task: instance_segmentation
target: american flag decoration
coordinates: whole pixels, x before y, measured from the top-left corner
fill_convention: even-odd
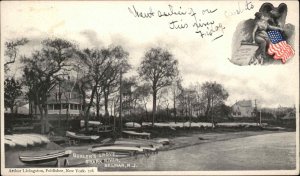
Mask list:
[[[281,59],[282,63],[286,63],[286,61],[294,55],[294,51],[292,47],[288,44],[282,35],[280,31],[276,30],[271,30],[267,32],[270,40],[271,41],[269,45],[268,54],[273,56],[274,59],[277,60]]]

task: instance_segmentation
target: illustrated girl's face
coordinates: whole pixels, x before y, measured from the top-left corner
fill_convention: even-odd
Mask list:
[[[261,18],[263,20],[267,20],[270,19],[266,16],[262,15]]]

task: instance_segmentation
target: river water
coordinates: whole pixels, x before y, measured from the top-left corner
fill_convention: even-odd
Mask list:
[[[121,165],[113,165],[106,167],[102,165],[98,167],[98,170],[111,171],[117,170],[128,171],[205,171],[228,170],[292,170],[296,168],[296,136],[295,132],[286,132],[284,133],[279,133],[254,136],[223,141],[218,141],[174,150],[158,152],[160,154],[152,155],[149,158],[142,156],[136,159],[132,157],[120,160]],[[122,166],[131,166],[129,167],[124,167]]]

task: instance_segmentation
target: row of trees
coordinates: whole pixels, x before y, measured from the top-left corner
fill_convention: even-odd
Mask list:
[[[175,118],[177,110],[183,112],[190,116],[192,111],[198,110],[199,112],[205,108],[205,115],[208,116],[212,113],[215,106],[222,103],[228,96],[228,94],[221,85],[214,82],[207,82],[200,86],[187,89],[182,87],[178,69],[178,62],[168,50],[161,48],[152,48],[145,52],[144,56],[138,69],[138,77],[132,77],[126,78],[123,75],[131,71],[131,67],[128,62],[129,54],[122,46],[110,46],[106,48],[91,48],[81,49],[72,42],[62,39],[47,39],[42,41],[40,50],[33,51],[30,56],[21,56],[23,76],[18,82],[15,78],[5,79],[5,106],[11,108],[15,105],[15,99],[23,93],[31,104],[34,104],[39,110],[41,118],[41,132],[44,133],[49,130],[48,122],[47,99],[55,86],[61,82],[66,75],[77,75],[74,81],[75,89],[79,92],[82,102],[82,112],[85,119],[86,131],[91,108],[95,106],[97,117],[103,104],[106,118],[114,114],[109,111],[109,105],[114,111],[119,110],[119,115],[121,115],[123,106],[131,111],[139,107],[144,110],[147,116],[147,105],[151,93],[152,96],[152,123],[154,125],[157,106],[157,102],[160,104],[166,104],[167,109],[171,108],[171,102]],[[5,64],[6,72],[9,71],[9,65],[13,63],[17,57],[18,53],[18,47],[24,45],[29,41],[26,39],[21,39],[12,41],[6,43],[6,53],[14,53],[5,55],[8,62]],[[124,101],[122,104],[122,96],[125,95]],[[124,103],[129,104],[129,106],[124,106]],[[10,46],[14,46],[12,52]],[[21,85],[24,87],[21,93]]]

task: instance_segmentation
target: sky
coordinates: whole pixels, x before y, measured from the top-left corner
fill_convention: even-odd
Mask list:
[[[262,2],[248,0],[239,2],[221,1],[212,3],[208,1],[200,2],[195,1],[187,2],[165,2],[161,1],[151,2],[99,2],[95,1],[83,2],[78,1],[68,2],[49,2],[43,1],[23,2],[1,2],[1,44],[3,52],[3,43],[8,40],[23,37],[28,38],[30,42],[19,50],[21,55],[28,55],[40,47],[40,42],[44,39],[57,37],[66,39],[75,43],[81,48],[99,48],[111,45],[120,45],[129,52],[129,62],[135,71],[138,66],[145,52],[152,47],[161,47],[169,50],[178,61],[184,87],[188,87],[192,84],[208,81],[215,81],[222,84],[229,93],[229,97],[225,103],[231,105],[238,100],[246,99],[257,100],[259,105],[265,107],[292,106],[298,102],[299,84],[299,56],[295,56],[288,63],[284,64],[261,66],[238,66],[233,64],[227,59],[231,57],[233,35],[237,26],[241,21],[253,18],[255,13],[259,10]],[[299,18],[298,2],[287,1],[288,11],[286,23],[291,23],[299,30]],[[213,23],[213,35],[201,37],[200,33],[194,33],[199,29],[194,25],[195,19],[202,26],[206,23]],[[20,65],[17,61],[12,67],[14,68],[10,74],[20,75]],[[171,9],[178,15],[158,17]],[[294,48],[297,54],[300,42],[296,40]],[[297,29],[295,39],[299,38],[299,31]],[[203,27],[200,32],[205,33],[207,28]],[[275,1],[273,6],[278,6],[279,2]],[[181,29],[175,29],[171,22]],[[133,70],[130,74],[136,74]],[[179,13],[186,13],[184,16]]]

